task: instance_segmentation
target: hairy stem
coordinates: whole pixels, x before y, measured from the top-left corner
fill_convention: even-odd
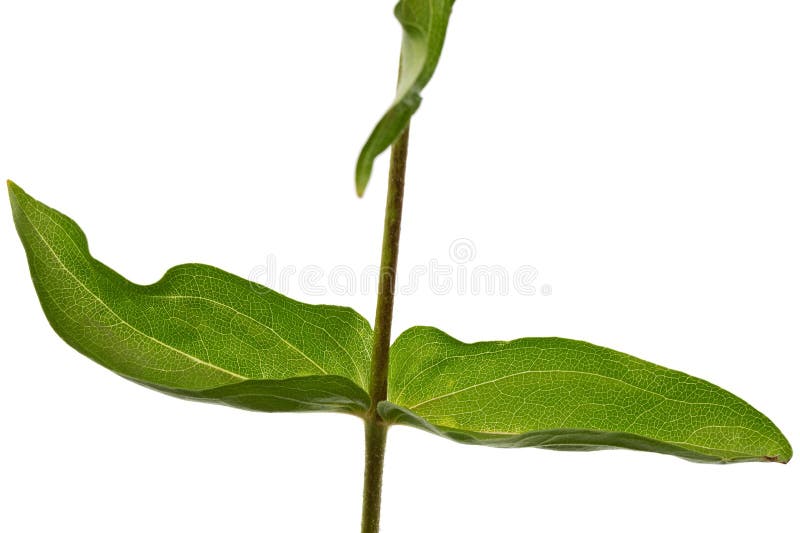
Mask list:
[[[378,402],[386,400],[390,340],[397,266],[399,251],[399,243],[409,131],[407,127],[392,147],[387,198],[385,213],[384,230],[375,324],[374,344],[372,353],[370,395],[372,399],[370,415],[374,414]]]
[[[387,427],[377,412],[378,402],[386,400],[392,318],[396,277],[396,270],[399,252],[399,243],[409,132],[408,126],[392,146],[386,207],[377,306],[376,311],[374,341],[372,356],[370,390],[371,404],[365,418],[365,462],[362,525],[362,533],[377,533],[379,529],[382,477]]]
[[[387,427],[379,421],[375,422],[365,421],[365,439],[366,443],[365,456],[364,485],[362,515],[362,533],[378,533],[379,529],[383,467]]]

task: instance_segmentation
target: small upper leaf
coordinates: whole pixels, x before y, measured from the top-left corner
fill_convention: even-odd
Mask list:
[[[371,175],[374,159],[394,143],[408,125],[411,118],[421,103],[420,93],[432,77],[438,63],[443,46],[447,27],[454,0],[402,0],[395,6],[395,15],[403,29],[400,71],[395,100],[377,124],[364,146],[359,156],[356,169],[356,187],[358,195],[362,196]]]
[[[766,417],[740,398],[706,381],[619,352],[578,341],[556,338],[528,338],[505,342],[463,343],[434,328],[416,327],[404,332],[391,348],[388,400],[380,405],[380,412],[388,421],[416,426],[461,442],[509,447],[534,446],[566,450],[618,447],[671,454],[702,462],[774,461],[787,462],[793,454],[790,445],[778,428]]]
[[[54,330],[75,349],[126,378],[173,395],[264,411],[313,410],[363,411],[370,405],[367,393],[372,332],[367,321],[350,308],[302,304],[269,289],[207,265],[189,264],[173,267],[155,284],[143,286],[130,282],[91,256],[84,233],[73,220],[27,195],[22,189],[9,181],[9,190],[15,223],[28,257],[32,279],[45,313]]]

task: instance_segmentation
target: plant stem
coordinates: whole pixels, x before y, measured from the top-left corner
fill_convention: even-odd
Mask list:
[[[381,500],[383,466],[387,429],[386,425],[378,421],[367,421],[365,423],[365,461],[362,518],[362,533],[378,533],[379,529]]]
[[[362,524],[362,533],[377,533],[379,528],[383,467],[387,428],[377,411],[378,403],[387,399],[387,391],[391,329],[398,255],[409,131],[408,126],[392,146],[384,226],[384,230],[372,357],[370,390],[371,404],[365,418],[365,461]]]

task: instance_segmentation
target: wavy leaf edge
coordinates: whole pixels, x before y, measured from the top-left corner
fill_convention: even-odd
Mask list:
[[[11,180],[6,180],[15,221],[26,252],[33,282],[45,315],[53,330],[70,346],[97,363],[127,380],[163,393],[184,399],[221,404],[244,409],[270,412],[283,411],[326,411],[360,415],[369,408],[370,402],[367,392],[369,384],[368,364],[353,368],[357,378],[327,373],[323,375],[311,373],[290,376],[284,379],[260,379],[240,374],[230,368],[222,368],[209,361],[202,361],[210,370],[224,376],[211,386],[188,387],[145,379],[133,372],[126,371],[119,354],[104,353],[102,361],[96,353],[87,353],[85,339],[77,338],[74,330],[62,323],[67,315],[54,312],[48,289],[37,274],[40,269],[49,274],[42,265],[44,261],[33,256],[48,247],[59,264],[51,266],[69,273],[79,285],[82,281],[64,264],[21,204],[40,209],[50,217],[60,217],[59,222],[52,222],[65,233],[58,237],[67,237],[92,270],[91,275],[108,278],[109,282],[131,292],[125,296],[142,294],[169,297],[182,276],[190,277],[208,273],[210,279],[241,290],[246,286],[253,298],[270,297],[269,305],[281,302],[289,309],[296,308],[322,315],[344,316],[360,329],[360,334],[373,333],[370,324],[352,308],[323,304],[308,304],[294,300],[273,290],[215,267],[198,263],[187,263],[170,267],[156,283],[142,285],[132,282],[97,259],[92,255],[84,232],[74,220],[32,197]],[[84,316],[78,311],[76,321],[88,329],[105,327],[101,321]],[[30,229],[37,233],[43,247],[37,252],[28,238],[22,234]],[[190,324],[192,316],[175,317]],[[113,314],[112,306],[95,296]],[[154,342],[167,346],[168,342],[153,337]],[[231,313],[245,314],[231,308]],[[371,338],[364,344],[371,346]],[[226,305],[215,300],[213,304]],[[169,346],[178,352],[182,349]],[[89,294],[92,290],[84,286]]]

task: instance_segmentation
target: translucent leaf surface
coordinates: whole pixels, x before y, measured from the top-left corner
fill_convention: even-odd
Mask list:
[[[27,195],[22,189],[9,181],[9,190],[15,223],[28,257],[31,275],[43,309],[54,330],[72,347],[114,372],[139,383],[173,395],[263,411],[324,410],[358,412],[368,408],[369,357],[373,331],[366,320],[350,308],[304,304],[216,268],[196,263],[173,267],[155,284],[144,286],[130,282],[91,256],[84,233],[73,220]]]
[[[765,416],[738,397],[706,381],[613,350],[578,341],[558,338],[527,338],[506,342],[463,343],[434,328],[415,327],[402,334],[392,346],[388,398],[380,407],[381,415],[392,422],[409,424],[461,442],[506,447],[534,446],[562,450],[586,450],[613,447],[666,453],[701,462],[775,461],[786,462],[792,457],[791,446],[777,427]]]

